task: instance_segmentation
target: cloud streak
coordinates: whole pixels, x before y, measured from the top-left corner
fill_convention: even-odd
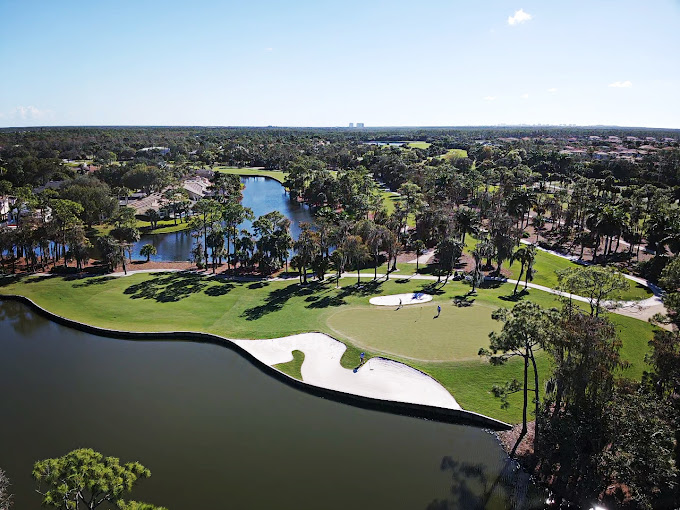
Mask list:
[[[508,17],[507,23],[512,26],[524,23],[532,19],[532,15],[520,9],[515,12],[513,16]]]
[[[632,82],[627,80],[627,81],[620,82],[622,81],[617,81],[610,84],[608,86],[612,88],[628,88],[632,87]]]

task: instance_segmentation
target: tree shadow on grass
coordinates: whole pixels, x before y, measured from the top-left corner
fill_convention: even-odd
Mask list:
[[[516,294],[512,294],[505,296],[499,296],[499,300],[500,299],[504,301],[515,302],[521,301],[524,297],[529,295],[529,291],[526,289],[522,289],[521,291]]]
[[[13,275],[15,276],[7,275],[8,276],[3,275],[0,279],[0,287],[4,287],[16,283],[29,284],[38,282],[47,278],[51,278],[51,276],[39,277],[34,277],[31,275]]]
[[[473,305],[475,301],[475,298],[468,294],[464,295],[456,295],[453,300],[453,304],[458,307],[468,307]]]
[[[211,286],[207,288],[204,292],[207,296],[215,297],[222,296],[227,294],[235,287],[232,283],[221,281],[219,283]]]
[[[321,297],[315,296],[311,296],[304,300],[310,303],[306,308],[315,309],[320,309],[327,308],[333,306],[339,306],[347,303],[342,297],[338,296],[329,296]]]
[[[348,297],[353,295],[358,296],[366,296],[374,294],[378,292],[383,284],[385,280],[372,280],[370,281],[343,287],[337,295],[342,298]]]
[[[203,276],[187,273],[161,273],[161,275],[130,286],[124,290],[124,294],[128,295],[133,299],[152,299],[158,302],[177,302],[193,294],[201,292],[208,284]]]
[[[259,319],[268,314],[281,310],[286,303],[293,297],[302,297],[311,295],[321,289],[324,284],[314,283],[306,286],[301,286],[298,284],[292,284],[285,287],[272,290],[264,300],[263,304],[245,310],[240,316],[250,321]],[[259,287],[253,287],[254,284],[247,287],[250,288],[261,288]]]
[[[73,284],[74,288],[86,287],[95,285],[99,285],[107,283],[107,282],[115,279],[117,277],[109,276],[104,276],[100,277],[92,276],[84,276],[86,277],[74,278],[69,278],[66,280],[82,280],[81,282]]]
[[[422,284],[420,288],[415,292],[420,292],[432,295],[441,295],[445,293],[444,288],[443,290],[443,285],[439,284],[436,281],[431,283],[426,283]]]

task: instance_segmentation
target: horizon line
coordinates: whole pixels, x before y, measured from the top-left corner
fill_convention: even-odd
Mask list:
[[[225,129],[339,129],[358,132],[382,129],[444,129],[499,128],[595,128],[665,130],[680,131],[680,127],[628,126],[613,124],[479,124],[457,125],[382,125],[358,127],[350,127],[345,125],[327,126],[261,125],[237,125],[185,124],[65,124],[61,125],[4,126],[0,126],[0,130],[37,129],[84,128],[202,128]]]

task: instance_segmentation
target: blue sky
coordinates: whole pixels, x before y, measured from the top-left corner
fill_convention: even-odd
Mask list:
[[[224,125],[345,126],[350,122],[363,122],[368,126],[438,126],[516,124],[601,124],[680,128],[680,0],[600,0],[563,2],[499,0],[344,1],[144,1],[0,0],[0,126],[62,125]]]

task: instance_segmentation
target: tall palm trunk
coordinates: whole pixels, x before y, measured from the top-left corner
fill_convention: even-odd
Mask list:
[[[527,423],[528,394],[527,384],[528,382],[528,355],[524,355],[524,377],[523,400],[523,416],[522,429],[518,438],[510,454],[510,458],[514,458],[515,453],[519,445],[523,439],[526,435],[528,430]]]
[[[524,268],[525,264],[523,262],[521,265],[521,269],[520,274],[516,283],[513,293],[513,295],[516,295],[517,293],[517,289],[520,282],[524,273]]]

